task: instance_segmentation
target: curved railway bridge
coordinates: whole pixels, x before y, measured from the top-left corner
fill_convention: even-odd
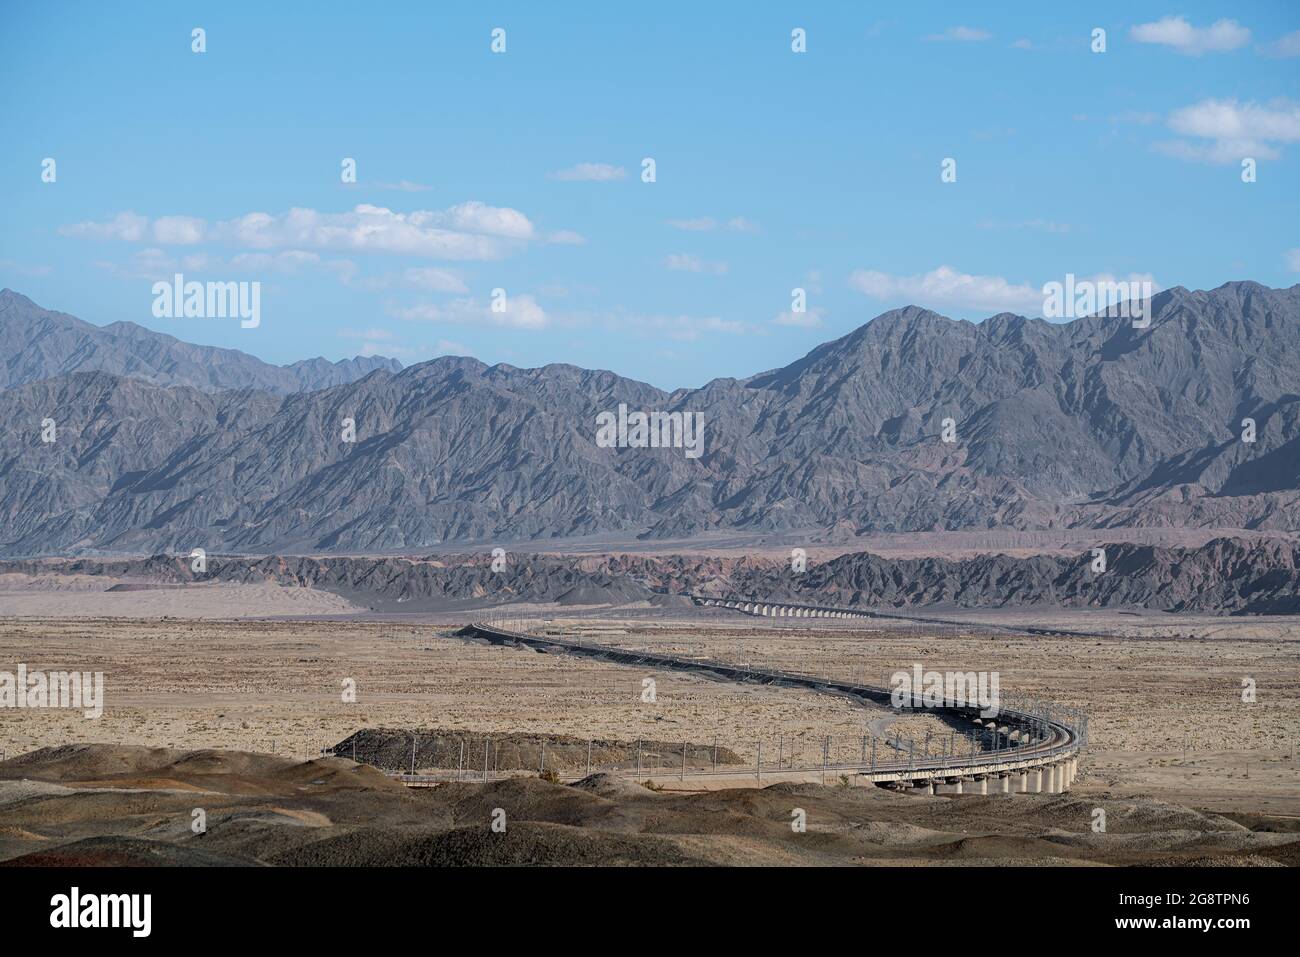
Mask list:
[[[912,700],[896,706],[891,689],[805,673],[771,670],[600,645],[512,630],[488,621],[463,627],[459,635],[505,645],[524,646],[546,653],[572,654],[625,665],[690,673],[737,682],[800,688],[839,695],[903,712],[924,712],[938,716],[955,729],[971,733],[971,753],[919,756],[911,753],[878,762],[874,747],[869,763],[864,745],[861,762],[819,765],[821,770],[854,775],[862,783],[930,794],[1059,793],[1068,789],[1077,775],[1078,760],[1087,743],[1087,715],[1081,711],[1019,696],[1005,695],[995,716],[984,717],[978,707],[946,701],[936,707],[924,705],[918,692]],[[760,754],[758,768],[697,771],[682,769],[682,775],[732,775],[776,779],[786,772],[763,772]],[[864,612],[822,606],[800,606],[821,612],[842,612],[844,617],[868,617]],[[978,737],[989,743],[983,750],[975,746]],[[819,768],[788,769],[806,774]]]

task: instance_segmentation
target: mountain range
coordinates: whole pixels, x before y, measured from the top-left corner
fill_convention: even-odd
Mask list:
[[[319,360],[278,368],[236,351],[194,346],[125,322],[100,327],[38,307],[14,291],[0,292],[0,329],[12,351],[0,368],[0,555],[187,553],[194,546],[226,553],[407,551],[450,543],[492,543],[580,536],[680,538],[721,531],[805,534],[826,542],[872,532],[1150,526],[1294,530],[1300,527],[1300,285],[1283,290],[1235,281],[1206,292],[1175,287],[1154,297],[1149,328],[1099,315],[1059,324],[1002,313],[979,323],[953,320],[914,306],[888,312],[780,369],[669,392],[608,372],[555,364],[535,370],[448,356],[404,368],[389,359]],[[691,459],[679,448],[604,447],[595,440],[597,415],[627,409],[697,414],[704,427],[703,456]],[[41,441],[46,420],[58,428],[54,442]]]

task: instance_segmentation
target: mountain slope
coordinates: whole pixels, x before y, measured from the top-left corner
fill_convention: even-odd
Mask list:
[[[841,538],[868,531],[992,528],[1180,526],[1295,530],[1300,524],[1300,288],[1275,290],[1244,281],[1207,292],[1172,289],[1156,297],[1149,329],[1100,316],[1057,325],[1005,314],[974,325],[913,307],[890,312],[781,369],[671,393],[610,373],[557,365],[532,370],[449,357],[320,389],[283,395],[260,387],[216,395],[101,373],[75,373],[0,391],[0,554],[216,550],[245,552],[410,550],[452,541],[487,542],[605,534],[675,537],[716,530],[789,531]],[[630,409],[700,414],[705,424],[704,455],[689,459],[680,448],[602,448],[596,444],[596,417],[622,403]],[[40,442],[40,422],[48,417],[60,424],[58,443]],[[1255,420],[1256,442],[1241,442],[1244,418]],[[356,422],[356,442],[341,439],[344,419]],[[951,420],[955,441],[943,442],[944,420]]]

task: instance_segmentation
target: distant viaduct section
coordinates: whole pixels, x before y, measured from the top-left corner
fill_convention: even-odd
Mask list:
[[[973,627],[971,623],[957,620],[906,615],[822,605],[756,600],[747,598],[706,596],[693,594],[688,596],[695,605],[703,607],[717,607],[761,617],[848,619],[877,619],[965,628]],[[1039,635],[1074,637],[1101,637],[1095,633],[1030,626],[1022,628],[1004,628],[986,623],[977,626],[981,628]]]
[[[692,595],[691,599],[696,605],[708,607],[720,607],[762,617],[790,617],[855,619],[879,617],[871,613],[828,606],[797,604],[782,602],[758,601],[743,599],[720,598]]]

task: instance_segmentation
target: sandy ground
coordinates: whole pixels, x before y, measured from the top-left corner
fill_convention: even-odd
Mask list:
[[[867,718],[880,718],[885,712],[867,712],[846,699],[793,690],[736,685],[683,675],[657,673],[580,659],[471,643],[445,636],[447,628],[360,622],[190,621],[103,619],[5,621],[0,624],[0,671],[24,662],[31,669],[104,672],[106,713],[93,721],[67,709],[0,711],[0,749],[11,756],[37,747],[72,742],[104,742],[187,748],[213,747],[274,753],[313,754],[363,727],[442,728],[467,732],[514,731],[632,740],[640,737],[710,744],[715,740],[749,756],[760,738],[768,740],[765,761],[794,746],[809,760],[820,753],[824,734],[843,738],[845,748],[861,739]],[[357,703],[342,702],[344,679],[356,681]],[[655,702],[641,701],[646,677],[655,681]]]
[[[96,721],[67,710],[0,711],[0,749],[10,755],[67,742],[103,742],[184,748],[215,747],[285,754],[313,754],[363,727],[529,732],[624,740],[646,738],[728,746],[749,760],[761,741],[764,757],[818,763],[825,736],[831,738],[831,760],[853,760],[869,727],[883,717],[844,699],[791,689],[755,687],[450,639],[447,624],[342,620],[301,621],[104,619],[7,619],[0,623],[0,671],[17,667],[105,672],[107,711]],[[1284,620],[1184,619],[1175,627],[1194,638],[1134,637],[1083,639],[866,627],[861,623],[776,622],[726,614],[681,621],[616,620],[607,612],[531,624],[594,642],[887,683],[890,673],[920,663],[926,670],[997,671],[1002,687],[1089,709],[1092,741],[1078,786],[1081,793],[1149,794],[1211,810],[1300,815],[1300,772],[1293,754],[1300,731],[1300,624]],[[907,717],[898,726],[921,743],[930,729],[936,750],[944,727],[929,717]],[[342,702],[342,682],[356,680],[357,703]],[[1255,681],[1256,702],[1242,703],[1242,678]],[[655,681],[655,701],[642,701],[645,678]]]
[[[116,579],[94,576],[42,576],[37,579],[21,575],[0,575],[0,617],[184,618],[291,617],[349,614],[360,610],[340,596],[322,590],[303,588],[284,588],[271,583],[251,584],[186,584],[182,599],[177,588],[153,587],[138,590],[106,591],[114,585],[128,584]]]

